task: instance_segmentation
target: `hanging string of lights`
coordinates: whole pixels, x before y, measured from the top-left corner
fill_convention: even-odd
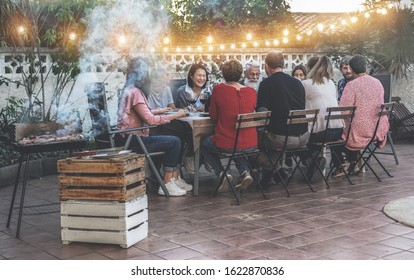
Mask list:
[[[248,32],[245,36],[245,40],[241,42],[227,43],[215,43],[215,39],[209,34],[206,38],[205,44],[182,46],[172,46],[172,40],[167,36],[163,38],[161,46],[154,47],[150,48],[152,52],[175,52],[179,53],[186,52],[213,52],[242,50],[248,48],[254,48],[281,47],[279,46],[289,47],[289,43],[293,41],[299,42],[308,37],[312,36],[318,32],[323,33],[335,32],[342,27],[355,24],[363,18],[367,19],[375,13],[384,16],[388,14],[389,10],[396,8],[398,4],[394,1],[390,1],[389,3],[381,7],[377,7],[373,9],[366,9],[351,13],[346,14],[338,19],[337,19],[336,23],[330,23],[328,27],[322,22],[313,27],[303,30],[295,32],[290,30],[288,26],[284,28],[281,35],[272,38],[262,39],[255,39],[252,32]]]

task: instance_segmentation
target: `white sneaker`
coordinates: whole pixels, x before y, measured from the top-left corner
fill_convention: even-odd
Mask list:
[[[238,181],[235,187],[235,189],[239,189],[244,190],[246,189],[252,184],[253,180],[251,176],[249,171],[244,171],[242,175],[238,178]]]
[[[186,195],[186,191],[182,189],[175,184],[173,180],[172,180],[164,185],[166,186],[166,187],[171,197],[172,196],[182,196]],[[160,185],[158,190],[158,194],[161,195],[165,195],[164,191],[163,190]]]
[[[174,179],[171,179],[178,187],[188,192],[189,190],[190,192],[193,188],[194,187],[190,184],[189,184],[182,179],[183,178],[177,178],[179,179],[172,178]]]
[[[219,186],[218,192],[227,192],[230,188],[230,186],[228,180],[225,178],[223,178],[223,180],[220,187]],[[227,175],[227,176],[230,182],[231,180],[232,182],[233,178],[232,175],[228,174]],[[219,178],[221,179],[224,175],[223,171],[222,173],[221,171]]]

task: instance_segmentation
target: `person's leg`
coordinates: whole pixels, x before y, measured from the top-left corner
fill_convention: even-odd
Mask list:
[[[223,168],[221,164],[220,159],[218,155],[219,150],[216,146],[212,139],[213,136],[208,136],[210,137],[207,137],[203,140],[201,148],[201,152],[204,158],[213,169],[214,172],[218,178],[223,170]]]
[[[226,174],[227,178],[223,177],[224,175],[224,171],[219,157],[217,153],[217,152],[221,151],[216,146],[214,142],[212,142],[212,137],[214,136],[210,136],[206,138],[202,141],[201,148],[201,154],[203,155],[204,159],[212,168],[217,177],[219,177],[221,181],[221,185],[219,187],[218,191],[220,192],[224,192],[229,190],[230,184],[229,186],[229,181],[232,181],[233,177],[229,174]]]
[[[249,165],[245,157],[236,157],[234,160],[236,167],[238,170],[240,175],[238,179],[237,183],[235,186],[236,189],[242,189],[242,190],[246,189],[250,186],[253,181],[253,178],[251,177]],[[250,151],[247,149],[248,150],[243,150],[246,152]]]

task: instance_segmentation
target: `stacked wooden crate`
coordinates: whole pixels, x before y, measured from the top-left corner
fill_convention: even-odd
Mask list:
[[[127,248],[148,236],[148,205],[146,193],[145,174],[145,156],[131,153],[104,158],[70,158],[59,160],[58,165],[61,207],[61,232],[63,244],[67,244],[74,241],[100,243],[117,244],[124,248]]]

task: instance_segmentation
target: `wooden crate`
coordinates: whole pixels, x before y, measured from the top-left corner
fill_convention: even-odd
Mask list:
[[[71,158],[59,160],[57,164],[58,168],[58,179],[60,186],[60,200],[91,200],[118,201],[123,202],[131,200],[146,193],[145,174],[145,156],[132,153],[105,159],[93,159]]]
[[[119,245],[123,248],[128,248],[148,236],[148,208],[147,196],[145,195],[128,202],[90,201],[73,200],[61,201],[61,236],[63,244],[68,244],[72,242],[81,242],[96,243],[115,244]]]

